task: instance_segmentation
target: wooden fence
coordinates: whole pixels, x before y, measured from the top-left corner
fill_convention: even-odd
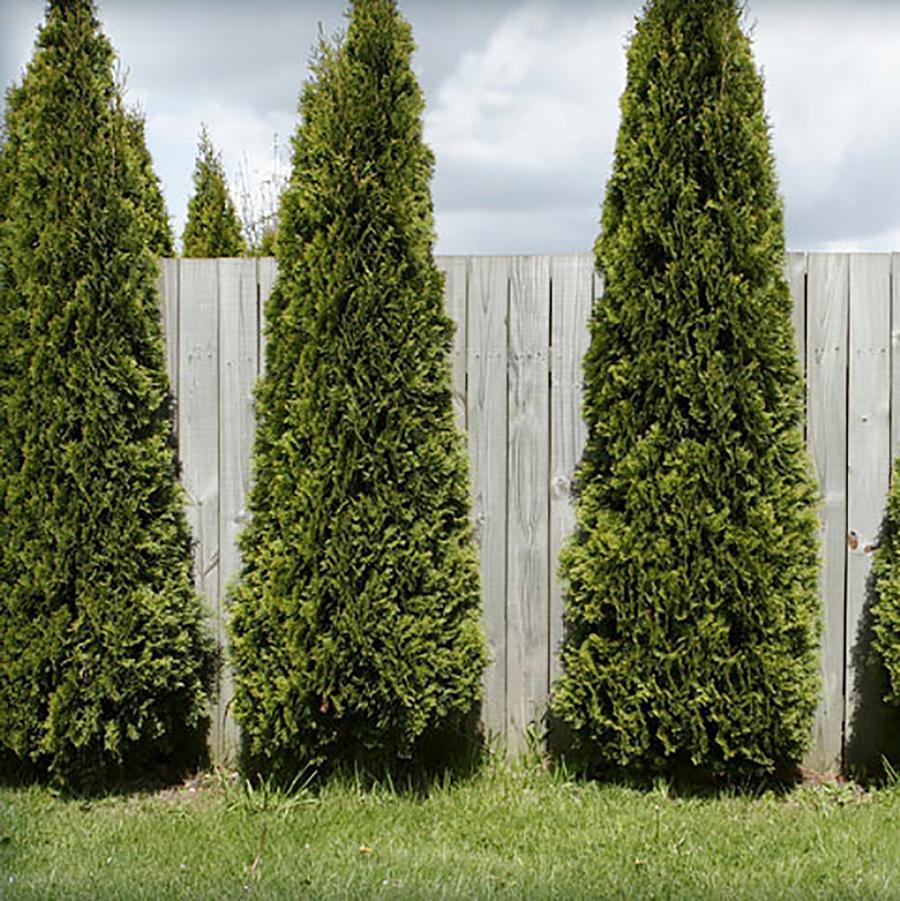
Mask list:
[[[586,435],[580,414],[581,359],[586,347],[588,310],[601,288],[589,254],[547,256],[438,258],[438,264],[446,273],[446,305],[457,326],[453,357],[457,420],[467,430],[472,468],[473,511],[481,555],[485,624],[493,660],[485,678],[485,725],[513,750],[521,748],[528,723],[540,718],[558,668],[556,652],[562,635],[562,591],[556,577],[558,551],[573,523],[569,483]],[[879,701],[879,673],[867,663],[866,617],[871,550],[880,528],[892,460],[900,445],[900,254],[815,254],[790,253],[786,272],[793,296],[799,358],[807,376],[807,437],[822,489],[823,688],[808,765],[832,770],[879,755],[891,737],[891,718]],[[212,626],[220,646],[226,643],[225,585],[240,569],[235,539],[245,519],[253,429],[252,388],[263,364],[263,306],[276,277],[273,259],[180,260],[164,260],[160,280],[169,372],[177,399],[177,429],[190,522],[195,536],[197,584],[208,601]],[[231,681],[226,670],[214,709],[212,752],[217,760],[233,759],[238,737],[230,715]]]

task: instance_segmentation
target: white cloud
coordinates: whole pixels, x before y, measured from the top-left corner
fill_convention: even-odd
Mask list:
[[[597,233],[598,208],[612,157],[618,120],[618,100],[625,83],[623,36],[634,21],[624,8],[568,7],[546,3],[528,3],[510,11],[487,37],[483,47],[466,51],[438,89],[426,120],[426,136],[438,158],[434,189],[438,213],[439,251],[458,253],[498,253],[588,249]]]
[[[598,209],[589,206],[583,207],[555,207],[529,211],[518,211],[479,209],[438,212],[435,220],[438,237],[437,254],[533,254],[583,252],[590,250],[597,229]]]
[[[888,249],[895,247],[900,226],[900,180],[892,163],[900,143],[900,8],[888,6],[826,7],[813,9],[784,5],[761,10],[755,28],[755,52],[766,78],[767,104],[773,128],[773,144],[784,193],[790,243],[808,250],[837,246],[847,249]]]
[[[510,12],[493,33],[482,50],[464,52],[456,69],[438,90],[432,111],[427,115],[427,135],[441,160],[500,163],[508,167],[544,172],[609,155],[617,121],[617,100],[624,82],[622,35],[630,20],[620,12],[574,16],[545,4],[529,4]]]
[[[625,36],[633,27],[632,15],[623,7],[528,3],[509,12],[478,49],[469,49],[437,91],[425,128],[438,159],[435,194],[444,225],[440,246],[458,252],[498,252],[509,249],[511,232],[529,245],[526,224],[542,235],[548,250],[559,244],[557,211],[601,201],[618,125],[618,102],[625,80]],[[900,182],[894,162],[900,142],[900,7],[867,3],[768,3],[762,0],[751,10],[756,58],[766,76],[767,100],[791,246],[808,249],[831,247],[882,249],[895,247],[900,229]],[[589,247],[596,230],[596,215],[585,223],[579,246]],[[478,226],[472,215],[478,210],[504,230]],[[464,218],[472,232],[469,240],[461,226]],[[555,201],[547,185],[556,185],[559,195]]]
[[[415,62],[427,89],[426,135],[438,158],[434,189],[441,252],[486,253],[589,249],[594,239],[618,125],[618,102],[625,80],[625,40],[643,0],[461,0],[441,5],[428,0],[401,0],[413,23],[420,50]],[[768,106],[791,246],[800,249],[892,249],[900,247],[900,179],[896,162],[900,143],[900,5],[896,0],[751,0],[757,62],[765,69]],[[183,225],[200,122],[207,121],[232,182],[244,154],[261,182],[271,171],[273,135],[287,141],[297,125],[296,101],[320,19],[329,33],[341,24],[345,0],[261,0],[252,8],[241,2],[201,0],[186,5],[176,0],[98,0],[105,28],[130,72],[130,99],[140,101],[148,117],[148,140],[179,232]],[[0,68],[7,83],[25,66],[42,11],[38,0],[1,0],[0,5]]]
[[[768,108],[774,125],[775,144],[782,167],[803,177],[807,185],[821,184],[849,155],[900,137],[900,104],[897,99],[897,88],[900,77],[900,9],[822,10],[813,15],[789,8],[774,9],[755,24],[755,51],[766,75]]]

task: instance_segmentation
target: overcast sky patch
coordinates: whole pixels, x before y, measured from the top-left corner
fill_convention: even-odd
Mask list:
[[[512,0],[460,0],[439,4],[424,0],[400,0],[420,48],[414,63],[427,97],[426,135],[438,159],[433,188],[441,253],[502,253],[589,250],[596,236],[605,180],[609,173],[618,122],[618,99],[624,86],[626,39],[641,8],[641,0],[563,0],[525,3]],[[797,249],[900,250],[900,91],[900,4],[883,0],[756,0],[747,11],[757,61],[764,71],[774,147],[784,199],[789,246]],[[207,0],[98,0],[101,20],[128,74],[129,99],[146,111],[149,143],[178,234],[183,227],[200,124],[206,121],[237,192],[248,180],[252,195],[290,155],[286,144],[297,125],[297,101],[320,30],[329,36],[345,26],[342,0],[260,0],[253,4]],[[38,0],[5,0],[0,6],[0,75],[5,85],[19,78],[30,56],[44,4]]]

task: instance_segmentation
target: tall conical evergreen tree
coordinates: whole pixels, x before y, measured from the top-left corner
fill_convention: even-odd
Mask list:
[[[207,128],[202,126],[194,175],[194,193],[189,202],[187,220],[183,236],[183,256],[188,257],[208,258],[242,256],[247,250],[236,209],[229,192],[221,159],[213,147]]]
[[[159,179],[153,168],[152,158],[147,147],[145,133],[145,118],[138,109],[125,110],[128,159],[133,169],[135,182],[133,201],[142,218],[141,228],[151,252],[158,257],[174,257],[174,240]]]
[[[605,274],[605,290],[592,312],[590,349],[586,357],[584,413],[590,434],[577,477],[577,529],[561,561],[568,588],[562,676],[555,690],[554,710],[571,728],[584,758],[595,766],[659,772],[690,764],[715,772],[767,772],[797,760],[807,744],[817,691],[817,494],[801,435],[802,380],[795,357],[790,297],[782,272],[784,254],[783,220],[764,109],[763,86],[740,24],[738,0],[649,0],[631,40],[615,158],[596,248],[597,265]]]
[[[479,621],[479,582],[469,514],[466,455],[452,412],[449,357],[453,325],[443,310],[442,279],[432,260],[433,217],[429,186],[434,160],[422,137],[423,99],[411,67],[412,34],[392,0],[355,0],[345,41],[339,48],[323,46],[302,96],[292,175],[282,201],[278,241],[279,280],[268,308],[267,368],[258,392],[259,425],[255,452],[256,482],[251,501],[253,519],[243,536],[244,572],[233,605],[233,648],[236,665],[236,707],[253,767],[286,775],[309,763],[327,768],[340,762],[380,768],[418,757],[461,724],[478,700],[486,651]]]
[[[172,443],[154,260],[141,229],[146,221],[136,192],[131,139],[112,75],[113,51],[100,30],[91,0],[52,0],[22,85],[9,92],[0,162],[0,534],[0,748],[65,784],[80,784],[152,764],[185,763],[203,718],[212,660],[211,644],[203,632],[201,603],[193,591],[190,540],[183,513]]]

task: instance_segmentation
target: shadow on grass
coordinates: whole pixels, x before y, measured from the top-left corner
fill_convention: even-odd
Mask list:
[[[277,791],[289,793],[299,786],[305,791],[315,791],[334,783],[350,783],[365,791],[386,788],[400,795],[427,797],[434,788],[466,781],[478,774],[484,767],[488,753],[480,718],[480,707],[475,707],[465,717],[425,733],[416,744],[408,758],[385,758],[383,753],[367,752],[349,739],[342,748],[334,748],[327,763],[312,763],[283,753],[276,757],[253,756],[245,740],[241,747],[240,772],[246,781],[265,785]]]
[[[777,768],[773,773],[744,770],[725,770],[717,771],[692,764],[688,755],[675,755],[656,768],[627,768],[608,765],[591,758],[579,744],[576,736],[566,723],[551,716],[547,716],[547,746],[552,766],[569,774],[577,780],[618,786],[645,792],[659,792],[662,786],[669,798],[693,798],[714,800],[725,797],[758,797],[765,794],[786,795],[804,780],[799,764],[790,764]]]
[[[49,787],[64,798],[94,800],[99,798],[155,791],[177,785],[199,770],[208,768],[210,764],[207,741],[209,724],[206,720],[193,729],[186,729],[162,746],[134,750],[125,760],[118,764],[107,762],[95,753],[85,752],[78,761],[71,764],[64,778],[53,777],[47,760],[24,760],[7,751],[0,752],[0,786],[7,788]]]

